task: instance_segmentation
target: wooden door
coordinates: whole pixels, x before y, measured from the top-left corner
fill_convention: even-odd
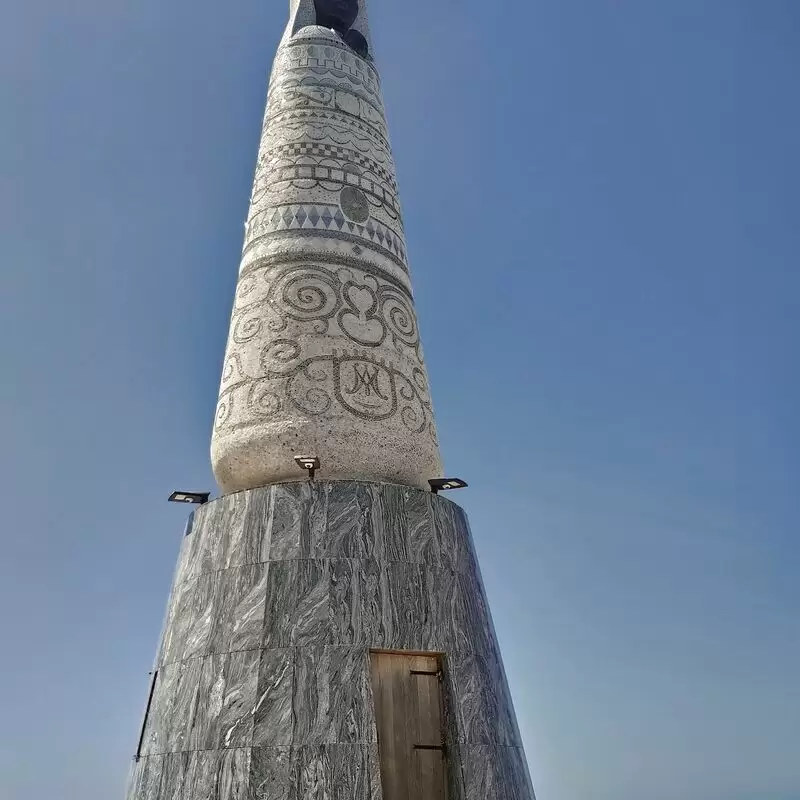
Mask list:
[[[443,725],[440,660],[437,656],[388,653],[372,653],[372,673],[384,800],[447,800],[447,775],[445,741]]]

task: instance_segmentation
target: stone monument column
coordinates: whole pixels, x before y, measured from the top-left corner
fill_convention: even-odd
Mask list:
[[[428,488],[443,473],[411,288],[394,167],[364,0],[290,0],[290,19],[272,73],[213,435],[211,462],[224,495],[196,510],[187,525],[156,659],[127,800],[535,800],[467,518],[459,507]],[[322,463],[315,480],[307,480],[294,462],[297,455],[317,456]]]
[[[343,18],[340,32],[316,24],[312,0],[297,0],[276,59],[271,79],[212,442],[212,463],[222,490],[234,491],[298,477],[292,458],[299,453],[315,453],[322,461],[321,478],[379,480],[427,488],[428,478],[442,473],[427,377],[413,301],[394,163],[389,143],[379,76],[369,52],[369,34],[364,3],[334,2],[324,21],[334,23],[349,9],[357,16]]]

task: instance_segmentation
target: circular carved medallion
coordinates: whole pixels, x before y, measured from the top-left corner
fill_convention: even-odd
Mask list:
[[[342,189],[340,196],[340,205],[346,217],[353,222],[360,224],[365,223],[369,217],[369,202],[366,196],[360,189],[351,186],[347,186]]]

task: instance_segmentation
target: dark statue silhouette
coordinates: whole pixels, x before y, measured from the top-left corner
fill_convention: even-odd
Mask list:
[[[358,0],[314,0],[318,24],[335,30],[341,34],[345,42],[357,53],[364,58],[368,57],[369,51],[367,39],[358,31],[351,28],[359,13],[359,5]]]

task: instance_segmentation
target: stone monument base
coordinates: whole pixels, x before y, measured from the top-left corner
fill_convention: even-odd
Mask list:
[[[391,745],[392,727],[407,724],[376,705],[379,657],[420,657],[440,666],[439,671],[410,670],[422,682],[429,676],[441,697],[441,742],[414,744],[412,757],[443,771],[442,799],[451,800],[535,800],[466,516],[450,500],[415,489],[392,485],[349,482],[300,482],[275,485],[223,497],[195,511],[187,525],[156,663],[140,744],[129,787],[128,800],[380,800],[397,790],[381,758]]]

